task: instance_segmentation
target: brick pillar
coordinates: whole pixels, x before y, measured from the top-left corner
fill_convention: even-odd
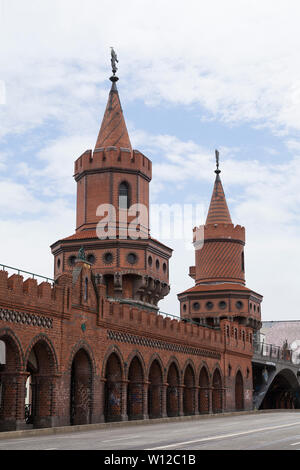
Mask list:
[[[183,405],[183,393],[184,385],[180,385],[178,386],[179,398],[179,411],[178,415],[180,416],[184,416]]]
[[[128,420],[127,409],[127,390],[129,381],[128,380],[124,380],[122,381],[121,382],[121,398],[122,402],[121,407],[121,419],[122,421],[126,421]]]
[[[199,415],[199,391],[200,387],[199,386],[195,386],[194,389],[194,413],[195,415]]]
[[[26,428],[25,415],[25,386],[28,375],[27,373],[19,373],[1,372],[1,396],[2,394],[0,413],[0,430],[3,431],[17,430]]]
[[[96,395],[99,396],[99,422],[105,422],[105,384],[106,380],[105,378],[101,378],[99,382],[99,394]]]
[[[162,405],[161,416],[164,417],[162,418],[167,417],[167,389],[168,385],[167,383],[163,383],[162,386]]]
[[[148,408],[148,393],[149,385],[150,381],[149,383],[148,381],[143,383],[143,419],[149,419]]]
[[[213,391],[211,387],[207,389],[209,398],[209,414],[212,414],[213,413],[212,402],[212,393]]]

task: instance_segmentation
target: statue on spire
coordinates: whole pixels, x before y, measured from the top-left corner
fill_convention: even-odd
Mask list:
[[[115,51],[114,50],[112,46],[111,48],[111,63],[113,75],[115,75],[118,69],[116,65],[116,61],[117,63],[119,62]]]
[[[216,162],[216,168],[215,173],[219,174],[221,171],[219,169],[219,151],[217,150],[215,150]]]

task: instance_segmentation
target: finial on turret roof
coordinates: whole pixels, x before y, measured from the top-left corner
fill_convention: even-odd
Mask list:
[[[215,172],[217,175],[222,171],[220,170],[219,169],[219,151],[217,150],[215,150],[216,162],[216,168]]]
[[[113,47],[111,47],[111,64],[112,68],[113,76],[110,77],[110,80],[113,82],[115,82],[119,80],[119,78],[115,75],[118,69],[116,65],[119,61],[118,60],[117,55]]]

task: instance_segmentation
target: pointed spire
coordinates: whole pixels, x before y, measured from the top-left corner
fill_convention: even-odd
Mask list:
[[[126,148],[132,150],[131,144],[128,133],[119,96],[116,83],[119,79],[115,74],[117,70],[116,62],[118,62],[117,56],[113,48],[111,48],[111,62],[113,75],[110,78],[112,84],[106,108],[96,143],[95,148],[109,147],[112,146]]]
[[[215,151],[216,159],[216,171],[215,169],[216,177],[213,192],[207,216],[206,224],[212,224],[225,223],[232,224],[230,213],[228,208],[223,188],[220,177],[221,170],[219,170],[219,154],[218,150]]]

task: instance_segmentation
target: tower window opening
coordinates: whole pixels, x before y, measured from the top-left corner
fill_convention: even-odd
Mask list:
[[[244,259],[244,250],[241,254],[241,262],[242,272],[245,272]]]
[[[122,209],[127,209],[130,207],[129,194],[129,186],[127,182],[122,182],[119,186],[119,208]]]
[[[84,300],[87,301],[88,301],[88,279],[86,276],[85,280],[85,284],[84,295]]]

